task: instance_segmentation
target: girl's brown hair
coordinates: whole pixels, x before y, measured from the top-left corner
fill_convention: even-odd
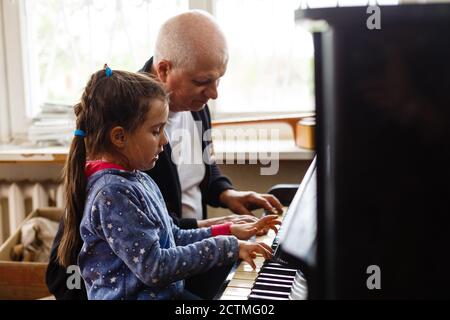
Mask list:
[[[127,132],[133,132],[145,121],[145,117],[149,109],[150,102],[154,99],[160,99],[166,102],[168,98],[161,84],[149,75],[116,70],[107,76],[105,70],[101,70],[92,75],[85,88],[79,103],[74,106],[74,110],[76,117],[76,128],[85,132],[87,137],[75,136],[71,144],[69,154],[64,168],[65,202],[65,211],[63,219],[63,233],[57,253],[58,263],[66,267],[77,262],[77,257],[82,245],[82,241],[79,231],[86,200],[86,190],[87,180],[84,172],[87,158],[95,160],[98,155],[115,152],[109,137],[110,130],[116,126],[122,126]]]

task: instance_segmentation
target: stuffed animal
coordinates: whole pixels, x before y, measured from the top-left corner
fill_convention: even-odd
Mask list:
[[[36,217],[27,221],[21,228],[21,241],[11,249],[11,261],[48,262],[52,244],[58,229],[58,223],[42,217]]]

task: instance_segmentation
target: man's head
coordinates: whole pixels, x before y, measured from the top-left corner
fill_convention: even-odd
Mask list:
[[[170,110],[175,112],[180,111],[197,111],[202,109],[209,99],[216,99],[218,95],[217,88],[220,79],[225,73],[228,60],[228,52],[226,40],[222,31],[211,15],[200,11],[190,11],[174,17],[165,22],[159,32],[155,47],[153,66],[155,73],[164,84],[170,96]]]

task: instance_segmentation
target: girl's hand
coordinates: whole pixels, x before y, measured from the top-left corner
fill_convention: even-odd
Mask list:
[[[256,269],[256,266],[253,260],[256,258],[257,254],[261,254],[265,259],[270,259],[273,254],[273,250],[266,244],[262,242],[248,242],[239,240],[239,258],[245,261],[251,265],[253,269]]]
[[[278,219],[277,221],[278,215],[267,215],[255,222],[250,223],[236,224],[232,224],[230,227],[231,234],[242,240],[246,240],[250,238],[255,235],[262,235],[267,233],[269,229],[274,230],[276,234],[278,231],[276,225],[280,225],[281,223]]]

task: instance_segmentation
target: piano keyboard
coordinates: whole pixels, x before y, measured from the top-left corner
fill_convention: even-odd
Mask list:
[[[229,281],[219,300],[255,300],[259,299],[272,300],[302,300],[307,298],[307,283],[300,270],[293,269],[271,260],[264,260],[263,256],[258,256],[254,261],[257,267],[255,270],[248,263],[241,261],[235,271],[231,273],[227,279]],[[261,241],[271,246],[274,251],[278,245],[278,238],[274,231],[270,230],[267,235],[255,238],[257,241]],[[278,233],[282,232],[282,225]]]

